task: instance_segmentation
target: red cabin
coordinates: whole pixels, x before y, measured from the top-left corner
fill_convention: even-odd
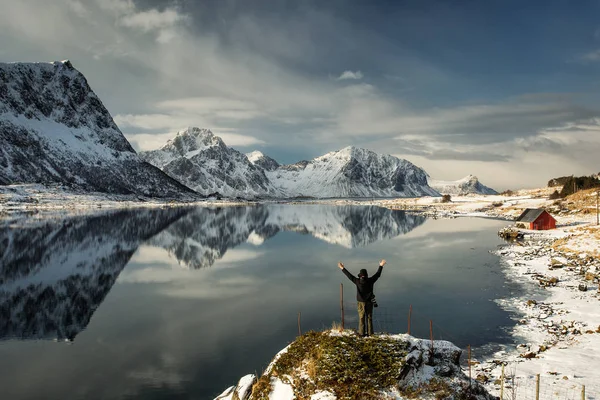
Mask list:
[[[536,209],[526,209],[516,220],[516,226],[526,229],[535,230],[547,230],[556,228],[556,222],[555,218],[550,215],[545,209],[540,208]]]

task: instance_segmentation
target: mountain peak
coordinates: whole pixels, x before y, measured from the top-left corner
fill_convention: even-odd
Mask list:
[[[281,165],[277,161],[272,158],[265,155],[260,151],[252,151],[254,152],[247,153],[246,156],[251,163],[260,167],[267,171],[271,171],[276,169]]]
[[[351,159],[360,160],[369,163],[374,159],[382,160],[386,159],[390,161],[395,160],[402,162],[404,161],[392,155],[387,154],[377,153],[369,149],[352,145],[343,148],[337,151],[333,151],[318,158],[319,159],[323,158],[326,159],[330,157],[336,157],[344,159],[353,160]]]
[[[256,165],[244,154],[226,145],[221,138],[213,134],[210,130],[194,127],[190,127],[180,132],[164,146],[157,150],[140,152],[140,156],[146,161],[159,168],[164,172],[205,196],[216,192],[225,196],[251,198],[266,196],[274,196],[278,194],[265,175],[262,165]],[[263,156],[256,163],[271,160],[278,167],[276,161]]]
[[[343,148],[339,150],[332,151],[321,156],[316,158],[315,160],[327,159],[331,157],[336,157],[351,158],[357,154],[364,149],[361,149],[355,146],[350,145]]]
[[[470,182],[474,182],[478,181],[478,180],[477,176],[470,174],[468,175],[458,181]]]
[[[178,137],[192,137],[198,140],[205,141],[222,141],[222,139],[214,134],[210,129],[194,127],[190,126],[183,130],[178,132],[173,140],[174,140]]]
[[[61,64],[68,68],[69,69],[75,69],[70,61],[71,60],[66,59],[65,60],[61,60],[63,61],[52,63],[55,64]]]
[[[347,154],[351,155],[357,152],[358,151],[365,150],[358,147],[351,145],[349,146],[347,146],[337,151],[337,153],[342,154]]]
[[[429,185],[440,192],[442,194],[460,195],[473,194],[480,194],[489,195],[498,194],[495,190],[484,185],[483,185],[475,175],[469,174],[463,178],[455,181],[451,181],[429,180]]]
[[[254,163],[258,160],[266,156],[260,151],[256,150],[249,153],[246,153],[246,155],[250,162]]]
[[[190,126],[185,129],[184,130],[177,133],[178,137],[180,135],[192,135],[197,137],[198,136],[205,136],[210,137],[215,136],[210,129],[209,129]]]
[[[169,140],[166,145],[162,147],[162,150],[166,150],[177,153],[182,156],[192,156],[197,153],[210,147],[225,147],[225,145],[221,138],[213,134],[211,130],[203,128],[193,127],[188,127],[185,130],[178,132],[174,138]]]

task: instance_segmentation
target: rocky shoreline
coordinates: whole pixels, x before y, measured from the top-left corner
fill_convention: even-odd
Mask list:
[[[594,350],[600,347],[600,228],[597,224],[596,192],[592,190],[581,191],[564,199],[549,200],[553,188],[541,188],[494,196],[458,196],[445,203],[435,198],[380,200],[373,204],[394,209],[414,209],[434,218],[480,217],[513,220],[527,208],[543,207],[557,219],[557,228],[549,231],[535,231],[521,230],[515,236],[519,240],[492,251],[500,257],[507,280],[522,285],[522,295],[498,300],[500,306],[518,316],[517,325],[509,332],[515,339],[516,346],[508,346],[490,357],[475,362],[474,374],[492,394],[499,395],[503,387],[505,398],[517,398],[517,391],[528,392],[526,398],[534,398],[537,374],[548,394],[563,390],[557,398],[580,398],[585,386],[591,399],[600,397],[600,357]],[[500,381],[504,370],[504,386]],[[507,397],[507,389],[512,397]]]
[[[518,324],[509,332],[515,339],[516,346],[510,346],[488,358],[475,363],[474,374],[492,394],[499,395],[502,387],[513,395],[520,391],[530,393],[535,390],[537,375],[548,392],[577,393],[577,399],[585,386],[592,399],[600,397],[600,357],[594,350],[600,347],[600,228],[597,224],[595,192],[582,192],[561,200],[548,200],[550,188],[519,192],[512,196],[464,196],[446,204],[424,199],[383,202],[382,206],[407,208],[411,202],[418,203],[421,210],[429,215],[443,217],[477,216],[513,220],[526,208],[544,207],[557,218],[557,228],[549,231],[531,231],[521,229],[515,236],[518,240],[492,251],[500,257],[507,280],[519,283],[523,287],[522,295],[498,301],[499,305],[519,316]],[[504,386],[500,381],[504,370]]]
[[[594,356],[591,352],[583,359],[581,354],[600,345],[600,296],[599,290],[600,260],[596,255],[599,243],[592,233],[596,230],[567,227],[545,232],[524,231],[524,240],[504,247],[495,251],[506,267],[507,278],[522,283],[526,295],[498,301],[502,307],[522,315],[511,333],[519,344],[515,348],[503,350],[477,366],[476,374],[492,393],[499,394],[502,365],[509,366],[512,372],[504,375],[507,384],[518,384],[524,387],[535,385],[533,381],[536,375],[540,374],[546,382],[567,382],[573,386],[593,386],[600,378],[597,368],[600,364],[600,356]],[[572,244],[585,241],[588,247],[573,249]]]

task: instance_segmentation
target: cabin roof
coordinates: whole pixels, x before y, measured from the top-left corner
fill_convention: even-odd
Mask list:
[[[542,208],[528,208],[515,220],[518,222],[533,222],[539,218],[539,216],[543,214],[546,210]]]

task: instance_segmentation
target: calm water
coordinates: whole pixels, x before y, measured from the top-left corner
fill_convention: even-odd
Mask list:
[[[412,334],[429,337],[429,319],[433,320],[435,337],[451,340],[461,347],[471,344],[479,355],[511,340],[504,331],[515,322],[492,301],[518,289],[505,283],[498,258],[488,253],[501,243],[495,232],[506,222],[481,219],[427,220],[419,215],[373,207],[298,205],[273,205],[229,208],[184,208],[106,212],[98,215],[40,222],[12,223],[0,227],[0,399],[212,399],[246,373],[260,373],[275,353],[292,340],[298,332],[297,317],[300,311],[302,330],[326,328],[339,319],[339,284],[344,283],[348,325],[356,326],[354,289],[335,264],[341,259],[355,275],[361,267],[375,273],[380,258],[389,260],[375,288],[380,307],[375,310],[375,330],[406,332],[408,307],[413,304]]]

